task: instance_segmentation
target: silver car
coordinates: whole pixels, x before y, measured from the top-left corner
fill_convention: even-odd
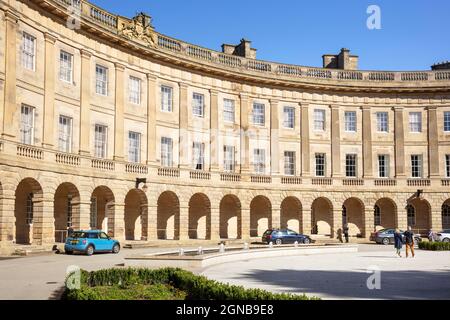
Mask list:
[[[450,242],[450,229],[446,229],[436,234],[436,241],[441,242]]]
[[[395,229],[391,228],[393,229],[383,229],[378,231],[371,234],[370,239],[371,241],[375,241],[378,244],[383,244],[385,245],[394,244],[394,237]],[[414,234],[414,240],[415,244],[416,244],[421,241],[421,239],[420,235],[416,234]],[[404,234],[403,236],[404,231],[400,230],[401,235],[402,233],[403,243],[404,241]]]

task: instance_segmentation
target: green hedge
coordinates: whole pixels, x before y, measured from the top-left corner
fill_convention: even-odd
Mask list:
[[[81,271],[81,288],[74,290],[66,289],[62,299],[75,300],[102,300],[94,288],[97,286],[120,286],[124,288],[139,284],[143,285],[162,284],[168,284],[180,290],[185,291],[187,295],[186,300],[318,300],[318,298],[310,298],[304,295],[282,294],[276,294],[260,289],[246,289],[243,287],[220,283],[181,269],[167,268],[154,270],[137,268],[112,268],[93,272]]]
[[[419,243],[419,248],[424,250],[439,251],[446,251],[450,250],[450,243],[442,242],[433,242],[423,241]]]

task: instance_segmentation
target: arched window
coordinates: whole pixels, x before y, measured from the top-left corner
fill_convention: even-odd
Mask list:
[[[445,203],[442,207],[442,225],[443,229],[449,229],[450,227],[450,205],[446,204]]]
[[[34,211],[33,198],[33,194],[31,193],[27,195],[26,204],[26,223],[29,225],[33,224],[33,215]]]
[[[343,204],[342,209],[342,224],[343,226],[347,224],[347,210],[345,206]]]
[[[381,211],[379,206],[377,205],[375,205],[374,210],[374,225],[377,226],[381,226]]]
[[[416,212],[414,206],[410,205],[408,205],[407,208],[407,222],[408,226],[415,226],[416,224]]]

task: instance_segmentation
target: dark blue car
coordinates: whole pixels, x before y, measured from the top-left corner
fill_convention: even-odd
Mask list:
[[[111,252],[117,254],[120,250],[120,245],[119,241],[115,240],[110,237],[104,232],[100,230],[90,230],[88,231],[74,231],[70,237],[66,241],[65,246],[65,250],[66,254],[72,254],[75,252],[80,252],[84,253],[89,256],[93,255],[96,252]]]
[[[309,236],[301,234],[289,229],[269,229],[263,234],[262,241],[269,244],[271,242],[278,245],[285,244],[292,244],[296,242],[300,244],[309,244],[313,242]]]

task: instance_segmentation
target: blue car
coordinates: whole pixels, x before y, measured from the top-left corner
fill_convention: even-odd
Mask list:
[[[301,234],[289,229],[269,229],[263,234],[262,241],[269,244],[270,242],[274,243],[278,245],[285,244],[294,243],[296,242],[300,244],[309,244],[313,242],[309,236]]]
[[[110,237],[104,232],[100,230],[90,230],[88,231],[74,231],[71,236],[67,238],[65,245],[65,250],[66,254],[72,254],[75,252],[82,252],[89,256],[93,255],[96,252],[111,252],[115,254],[119,253],[120,249],[120,245],[119,241],[115,240]]]

